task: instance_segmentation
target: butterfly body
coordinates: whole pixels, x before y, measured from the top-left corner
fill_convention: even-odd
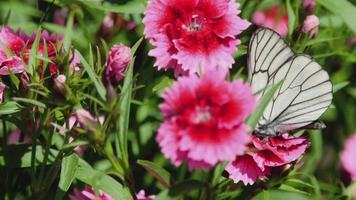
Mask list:
[[[304,54],[296,54],[277,33],[269,29],[264,28],[260,28],[252,36],[249,46],[249,56],[248,60],[249,74],[253,92],[259,97],[263,96],[267,88],[282,81],[282,83],[267,106],[254,132],[259,135],[274,136],[306,128],[314,123],[327,109],[330,105],[332,100],[332,85],[328,74],[311,56]],[[316,128],[322,128],[321,123],[320,126],[313,125]]]

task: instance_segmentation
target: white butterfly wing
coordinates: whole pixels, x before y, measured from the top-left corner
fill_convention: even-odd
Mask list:
[[[258,127],[262,129],[269,129],[273,131],[282,133],[294,130],[305,126],[317,120],[327,109],[331,103],[332,99],[332,85],[327,72],[322,69],[320,65],[307,55],[294,55],[293,51],[290,49],[279,35],[268,29],[259,29],[255,34],[256,36],[250,40],[250,57],[249,64],[251,83],[254,92],[263,91],[267,86],[276,84],[282,80],[285,80],[265,109],[262,119],[259,122]],[[265,49],[268,49],[267,53]]]

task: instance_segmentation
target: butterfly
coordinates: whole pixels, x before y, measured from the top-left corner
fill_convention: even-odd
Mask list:
[[[328,74],[311,56],[304,54],[295,54],[279,34],[272,30],[265,28],[259,28],[252,36],[249,44],[248,55],[248,61],[249,77],[253,92],[258,98],[262,97],[270,86],[280,83],[280,86],[267,106],[253,133],[260,136],[274,136],[296,131],[301,129],[316,128],[325,128],[324,124],[318,120],[323,113],[327,110],[331,103],[332,99],[332,84]]]

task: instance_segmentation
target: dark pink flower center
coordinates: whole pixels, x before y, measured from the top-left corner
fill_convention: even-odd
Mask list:
[[[211,111],[210,113],[210,108],[208,107],[202,107],[198,106],[195,111],[195,113],[193,113],[193,120],[192,118],[193,123],[198,124],[210,121],[212,118]]]
[[[187,20],[189,21],[188,25],[184,24],[182,26],[183,29],[189,32],[194,32],[199,31],[203,28],[202,27],[206,21],[206,18],[203,17],[196,14],[193,14],[190,20],[191,21]]]

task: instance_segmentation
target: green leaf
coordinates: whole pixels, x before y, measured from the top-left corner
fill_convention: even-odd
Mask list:
[[[60,179],[59,183],[59,187],[62,191],[66,192],[69,188],[73,181],[75,177],[76,172],[78,167],[78,163],[79,159],[77,155],[75,154],[71,154],[63,159],[61,169]]]
[[[17,102],[21,102],[34,105],[39,107],[46,108],[47,106],[43,103],[39,101],[33,99],[18,97],[14,97],[11,99]]]
[[[326,8],[333,13],[341,17],[347,26],[355,33],[356,33],[356,6],[346,0],[336,0],[338,1],[332,0],[317,0],[317,2]]]
[[[310,200],[314,198],[312,198],[301,194],[289,192],[276,190],[267,190],[269,191],[264,190],[264,191],[260,193],[256,196],[251,199],[254,200],[287,200],[285,199],[292,200]]]
[[[123,160],[126,166],[128,166],[128,158],[127,141],[127,137],[129,125],[130,111],[131,105],[131,101],[133,82],[133,70],[135,59],[134,57],[126,70],[124,81],[120,98],[120,102],[119,106],[120,114],[118,121],[119,127],[119,131],[117,137],[121,151],[122,160]],[[141,43],[143,39],[144,38],[140,38],[131,49],[132,56],[133,55],[134,55]],[[117,146],[116,149],[120,149]]]
[[[94,72],[92,67],[90,66],[89,65],[82,55],[77,51],[78,55],[80,59],[81,63],[88,74],[90,79],[92,80],[99,95],[105,102],[106,99],[106,90],[103,84],[96,76],[95,72]]]
[[[36,64],[36,59],[39,47],[39,45],[41,34],[41,29],[40,27],[37,31],[35,40],[32,46],[29,58],[28,66],[27,70],[31,76],[32,75],[33,75],[35,70]]]
[[[164,76],[165,77],[162,77],[158,84],[154,86],[152,90],[159,95],[161,95],[167,87],[171,86],[174,81],[175,80],[173,80],[168,77]]]
[[[349,85],[351,83],[348,81],[344,81],[346,82],[342,82],[337,84],[333,86],[333,93],[335,93],[339,91]]]
[[[11,72],[11,70],[9,70],[10,73],[9,74],[11,81],[15,86],[18,91],[19,88],[20,80],[18,79],[16,75]]]
[[[290,0],[287,0],[286,2],[288,18],[288,35],[291,36],[296,26],[296,17],[291,4]]]
[[[86,165],[81,165],[80,163],[80,165],[77,169],[75,176],[77,179],[91,186],[108,194],[116,199],[123,200],[131,200],[133,199],[128,188],[122,185],[114,179],[103,172],[96,170],[95,170],[90,167]]]
[[[70,14],[69,14],[66,26],[66,28],[63,40],[63,46],[65,51],[68,52],[69,52],[71,44],[73,28],[74,18],[74,12],[70,12]]]
[[[19,104],[18,103],[13,101],[8,101],[10,102],[6,102],[2,104],[0,104],[0,116],[2,115],[6,115],[16,113],[20,111],[23,107]]]
[[[170,183],[171,177],[170,173],[164,169],[152,162],[143,160],[138,160],[137,163],[142,166],[151,174],[165,187],[170,187]]]
[[[282,81],[278,83],[269,88],[265,94],[261,99],[257,108],[253,114],[248,118],[247,123],[248,124],[252,127],[255,127],[262,116],[265,109],[268,105],[268,104],[272,99],[275,93],[280,87],[282,85],[283,81]]]
[[[30,145],[24,144],[20,144],[16,145],[9,145],[0,151],[0,166],[5,166],[9,168],[26,168],[31,167],[31,158],[32,148]],[[43,162],[45,151],[41,146],[36,146],[35,165],[39,165]],[[48,159],[48,163],[52,163],[55,159],[55,157],[58,153],[58,150],[52,149],[50,149],[50,153]]]

